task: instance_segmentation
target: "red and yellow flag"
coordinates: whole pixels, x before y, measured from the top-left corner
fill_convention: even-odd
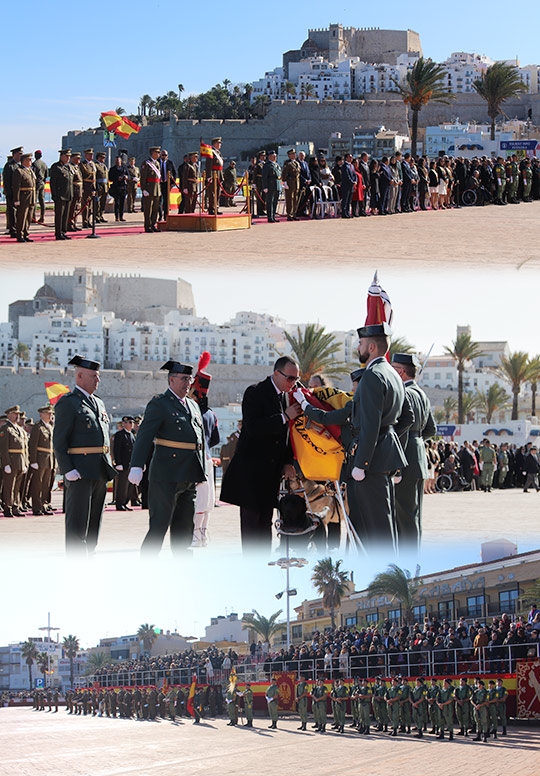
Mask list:
[[[129,138],[131,134],[139,132],[140,126],[125,117],[121,116],[114,111],[110,111],[106,112],[102,112],[101,116],[108,130],[125,139]]]
[[[193,717],[195,716],[193,706],[193,701],[197,684],[197,679],[196,674],[193,674],[192,681],[190,688],[186,705],[188,711]]]
[[[339,478],[345,455],[340,439],[340,426],[323,426],[309,419],[303,412],[294,420],[290,422],[290,437],[294,455],[299,465],[303,475],[306,479],[323,481],[328,480],[335,481]],[[321,400],[308,390],[301,389],[311,405],[327,411],[335,408],[331,404]]]
[[[59,383],[44,383],[45,388],[48,399],[51,405],[55,405],[62,395],[67,394],[71,390],[69,387]]]
[[[237,681],[237,675],[235,666],[233,666],[230,673],[229,680],[229,685],[228,690],[231,694],[235,692]]]
[[[213,149],[211,145],[206,144],[201,141],[200,148],[200,156],[203,157],[209,157],[209,158],[213,157]]]

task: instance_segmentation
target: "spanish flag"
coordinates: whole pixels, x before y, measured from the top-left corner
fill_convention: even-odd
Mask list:
[[[211,145],[206,144],[201,141],[200,148],[200,155],[201,157],[205,157],[212,158],[213,156],[213,149]]]
[[[101,116],[108,130],[125,139],[129,138],[131,134],[139,132],[140,126],[125,117],[123,117],[114,111],[110,111],[106,112],[102,112]]]
[[[340,438],[340,426],[323,426],[310,420],[303,412],[294,420],[290,421],[290,438],[294,456],[299,465],[303,475],[306,479],[318,481],[338,480],[345,457],[345,453]],[[327,411],[335,408],[329,403],[319,398],[306,389],[301,389],[311,405]]]
[[[235,692],[237,681],[237,675],[235,666],[233,666],[231,670],[229,679],[230,679],[229,683],[228,692],[232,694]]]
[[[48,399],[51,405],[55,405],[62,395],[69,393],[71,389],[67,386],[57,383],[44,383],[45,388]]]
[[[197,684],[197,679],[196,674],[193,674],[191,687],[190,688],[186,706],[188,711],[193,717],[195,716],[193,706],[193,701]]]

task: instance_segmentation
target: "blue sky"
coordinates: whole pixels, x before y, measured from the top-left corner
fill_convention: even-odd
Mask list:
[[[138,0],[120,0],[109,6],[82,1],[75,5],[65,0],[50,0],[45,4],[30,0],[4,2],[3,19],[12,20],[11,33],[2,37],[2,61],[7,65],[0,91],[0,165],[11,147],[21,144],[31,150],[41,148],[49,162],[54,158],[64,131],[95,126],[100,112],[121,106],[135,112],[141,95],[148,93],[155,96],[184,85],[186,94],[202,92],[227,77],[234,83],[252,81],[280,64],[282,52],[300,46],[306,37],[308,27],[325,27],[337,21],[347,26],[415,30],[420,34],[425,55],[441,62],[453,51],[475,51],[498,59],[518,57],[523,65],[539,60],[536,34],[528,23],[533,9],[532,2],[522,4],[514,15],[507,2],[495,0],[487,6],[459,0],[440,6],[421,0],[412,5],[400,0],[388,0],[383,4],[340,3],[331,9],[325,0],[292,3],[277,0],[270,6],[240,0],[228,6],[212,0],[187,8],[171,0],[149,3]]]

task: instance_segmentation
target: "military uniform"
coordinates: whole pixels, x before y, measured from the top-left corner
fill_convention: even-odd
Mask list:
[[[493,174],[495,185],[495,204],[505,205],[504,198],[506,187],[506,168],[502,159],[499,159],[493,169]]]
[[[263,169],[266,159],[266,153],[259,153],[259,157],[254,169],[253,175],[255,188],[257,193],[255,198],[256,200],[256,212],[257,216],[263,216],[266,214],[265,201],[265,195],[262,182]]]
[[[516,160],[513,159],[508,161],[506,166],[507,184],[507,191],[508,201],[511,203],[517,203],[518,190],[519,186],[519,166]]]
[[[126,428],[122,428],[113,436],[113,460],[118,473],[115,481],[116,485],[115,505],[117,510],[122,511],[126,511],[129,498],[129,493],[130,485],[128,479],[129,468],[135,439],[134,434]],[[125,416],[124,421],[130,416]]]
[[[441,723],[438,738],[443,739],[445,727],[449,732],[449,739],[453,741],[453,733],[454,725],[453,721],[454,711],[454,705],[453,701],[454,693],[454,689],[450,683],[445,680],[443,686],[439,691],[438,703],[441,716]]]
[[[151,157],[142,164],[140,171],[140,183],[143,200],[144,220],[145,232],[156,232],[161,192],[160,185],[160,175],[159,160],[155,159]],[[157,147],[150,148],[150,153],[157,153],[161,149]]]
[[[300,730],[306,730],[307,726],[308,712],[308,703],[309,687],[308,683],[303,679],[297,683],[296,690],[297,707],[301,722]]]
[[[46,180],[49,174],[48,167],[41,157],[42,156],[36,157],[32,165],[32,168],[36,177],[36,203],[34,207],[34,212],[32,218],[35,222],[37,213],[37,204],[39,204],[40,210],[40,214],[39,223],[44,223],[45,207],[44,193]],[[36,151],[36,155],[41,153],[40,151]]]
[[[207,192],[208,200],[208,213],[215,216],[218,212],[218,206],[220,191],[220,183],[223,184],[223,170],[224,160],[220,150],[213,145],[216,143],[221,143],[221,138],[212,138],[212,156],[206,158],[206,182],[208,186]],[[214,183],[214,176],[217,178],[215,185]]]
[[[63,163],[61,160],[52,165],[50,169],[50,181],[51,193],[55,207],[55,239],[60,240],[67,239],[66,234],[68,226],[68,219],[70,204],[73,197],[73,174],[71,165],[67,161]],[[60,154],[70,156],[72,149],[66,149]]]
[[[246,726],[253,727],[253,720],[254,716],[253,711],[253,692],[249,683],[247,683],[245,689],[241,694],[242,699],[243,697],[244,708],[244,712],[246,719]]]
[[[12,179],[12,195],[16,210],[15,221],[15,229],[18,242],[25,242],[29,241],[29,229],[35,207],[36,187],[36,177],[34,172],[31,167],[22,165],[14,169]],[[31,154],[22,154],[21,161],[31,158]]]
[[[276,729],[278,720],[278,702],[279,690],[274,679],[266,692],[267,705],[270,718],[272,723],[270,727],[272,729]]]
[[[456,717],[460,728],[458,735],[468,736],[468,730],[471,724],[471,709],[470,700],[472,693],[471,688],[466,682],[455,688],[454,692]]]
[[[22,146],[11,150],[11,155],[8,159],[3,169],[3,191],[6,201],[6,224],[10,237],[16,238],[16,212],[12,188],[13,177],[15,170],[21,167],[19,160],[15,159],[13,155],[20,156],[23,151]]]
[[[368,680],[363,680],[361,686],[357,689],[359,716],[359,731],[365,735],[369,735],[371,722],[371,707],[373,696],[372,689],[367,681]]]
[[[498,719],[502,727],[502,735],[507,735],[507,721],[506,700],[508,693],[505,687],[502,684],[497,686],[496,691],[496,696],[497,700],[496,707]]]
[[[96,222],[104,223],[107,221],[104,217],[108,193],[108,171],[107,166],[104,161],[105,157],[105,154],[98,153],[96,156],[95,168],[96,166],[96,185],[97,205]]]
[[[55,459],[52,441],[53,427],[41,419],[32,426],[29,438],[29,461],[32,472],[30,488],[30,492],[32,503],[32,508],[34,515],[44,514],[50,499],[50,488],[51,478],[55,469]]]
[[[71,157],[71,167],[73,175],[73,197],[70,204],[68,219],[68,231],[79,231],[76,222],[81,209],[83,193],[83,172],[80,163],[80,153],[73,153]]]
[[[489,720],[488,721],[488,733],[497,739],[498,718],[497,709],[498,696],[497,698],[497,691],[494,680],[490,680],[488,687],[488,699],[489,703],[487,707]]]
[[[182,192],[182,197],[184,200],[184,213],[191,213],[195,212],[196,201],[197,197],[198,175],[198,170],[197,163],[191,159],[196,155],[192,153],[189,158],[182,166],[182,178],[181,182]]]
[[[327,702],[328,692],[324,683],[317,684],[312,691],[313,705],[313,709],[317,724],[317,729],[321,732],[325,732],[327,721]]]
[[[410,698],[411,694],[411,689],[407,681],[404,679],[399,687],[400,693],[400,700],[399,704],[400,712],[400,727],[402,732],[410,733],[411,721],[412,723]]]
[[[131,164],[131,161],[135,162],[135,158],[129,160],[127,168],[127,191],[126,208],[128,213],[135,213],[135,203],[137,194],[137,190],[140,178],[140,170],[135,164]]]
[[[87,160],[86,155],[79,165],[81,170],[83,179],[82,202],[83,208],[81,212],[82,218],[82,226],[87,228],[91,226],[92,215],[94,206],[93,199],[96,193],[96,164],[93,159]],[[86,149],[84,153],[89,155],[93,154],[93,149]]]
[[[335,705],[334,708],[334,721],[337,726],[338,732],[344,733],[344,729],[346,713],[346,706],[347,688],[342,684],[336,682],[332,696]]]
[[[0,430],[0,459],[3,473],[2,482],[2,496],[4,513],[5,517],[21,516],[23,507],[21,500],[22,487],[28,467],[26,432],[17,424],[8,419]],[[6,414],[19,411],[18,406],[8,410]]]
[[[93,552],[96,548],[105,500],[108,481],[116,475],[109,452],[109,418],[102,399],[95,395],[88,396],[79,387],[63,395],[55,406],[55,422],[53,434],[54,449],[60,471],[64,475],[65,505],[66,549]],[[98,369],[100,364],[75,356],[69,363],[83,368]],[[70,479],[65,476],[75,471],[81,475],[79,479]]]
[[[388,721],[388,717],[386,704],[385,700],[386,686],[378,676],[373,691],[372,703],[378,731],[387,731]]]
[[[228,689],[225,694],[225,698],[229,720],[228,725],[233,726],[237,725],[238,721],[238,711],[236,703],[237,698],[236,687],[233,689]]]
[[[392,685],[386,689],[385,696],[387,707],[387,713],[389,720],[389,724],[392,728],[390,735],[397,736],[398,726],[399,728],[400,712],[400,688],[396,680],[393,680]]]
[[[262,185],[265,192],[265,197],[267,217],[268,222],[272,223],[276,222],[276,210],[281,188],[281,168],[276,162],[268,158],[263,167],[262,176]],[[275,152],[270,151],[268,156],[275,155]]]
[[[426,699],[427,689],[422,682],[418,682],[415,687],[411,689],[410,695],[413,721],[417,729],[417,736],[421,738],[423,735],[423,731],[426,715]]]
[[[441,716],[438,704],[440,688],[436,683],[432,683],[427,690],[427,699],[430,719],[432,726],[431,733],[437,733],[441,725]]]
[[[288,220],[296,220],[296,213],[298,205],[298,201],[300,181],[300,173],[301,167],[299,162],[295,159],[288,158],[284,163],[281,176],[285,191],[286,210]]]
[[[483,490],[490,493],[492,487],[496,461],[496,454],[493,448],[487,442],[479,448],[479,455],[482,466],[480,476],[480,485]]]
[[[483,682],[477,685],[472,695],[472,701],[474,708],[474,714],[476,725],[477,735],[474,740],[478,741],[482,740],[487,741],[489,726],[489,718],[487,702],[488,702],[488,694]]]
[[[531,202],[531,192],[533,176],[531,166],[529,160],[525,160],[521,171],[522,187],[522,198],[524,202]]]
[[[205,481],[205,450],[203,421],[197,402],[186,397],[183,401],[169,388],[165,393],[154,396],[146,407],[143,420],[137,434],[132,454],[130,480],[136,484],[132,475],[135,468],[141,476],[153,443],[155,447],[149,470],[149,529],[142,546],[142,552],[159,552],[166,532],[170,527],[171,543],[174,551],[181,551],[190,545],[193,533],[194,515],[197,483]],[[168,361],[163,368],[169,371],[171,375],[191,375],[193,367]]]

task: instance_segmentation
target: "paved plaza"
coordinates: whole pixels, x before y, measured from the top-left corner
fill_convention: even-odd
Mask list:
[[[482,542],[503,538],[514,541],[520,550],[525,544],[529,548],[539,546],[540,494],[531,492],[527,494],[517,490],[496,490],[488,494],[481,492],[434,494],[424,498],[424,548],[440,554],[442,546],[459,547],[465,540],[468,545],[479,548]],[[22,550],[26,554],[59,556],[64,554],[64,516],[59,512],[54,516],[10,518],[0,517],[0,556]],[[137,507],[131,512],[118,512],[109,505],[104,513],[97,554],[123,553],[132,554],[138,553],[148,527],[148,512]],[[211,540],[208,547],[195,550],[199,556],[225,553],[240,554],[239,508],[221,503],[211,513],[209,527]],[[53,502],[58,511],[61,507],[61,495],[56,491]],[[162,555],[170,553],[167,536]]]
[[[219,268],[232,270],[266,268],[290,269],[293,257],[295,270],[318,267],[334,268],[336,262],[343,268],[355,269],[391,266],[421,269],[425,267],[449,269],[459,264],[464,268],[540,268],[540,249],[538,241],[540,201],[518,205],[478,207],[352,219],[348,221],[330,218],[271,224],[259,219],[250,230],[213,233],[107,234],[108,230],[118,232],[118,225],[113,222],[99,227],[102,240],[74,239],[68,242],[51,241],[28,244],[9,243],[0,245],[0,268],[21,268],[21,261],[27,266],[52,270],[84,265],[99,269],[120,272],[147,272],[151,266],[165,270]],[[142,213],[126,215],[125,229],[132,232],[134,226],[142,227]],[[31,235],[43,231],[43,227],[32,225]],[[48,210],[47,223],[52,224],[52,213]]]
[[[175,724],[168,721],[143,721],[71,716],[61,707],[58,714],[46,712],[37,713],[27,708],[0,709],[0,774],[10,776],[172,776],[216,773],[221,776],[255,773],[284,775],[311,773],[317,776],[350,774],[352,769],[378,776],[400,773],[413,774],[436,768],[437,776],[453,776],[464,771],[479,776],[490,776],[522,772],[536,774],[540,746],[540,728],[510,727],[508,736],[486,744],[457,738],[452,743],[427,736],[422,740],[403,735],[393,740],[383,733],[375,733],[367,738],[349,730],[343,735],[330,731],[325,734],[298,731],[298,717],[280,720],[276,732],[268,729],[269,719],[256,717],[253,729],[241,727],[229,728],[225,719],[207,719],[197,726],[185,718]]]

